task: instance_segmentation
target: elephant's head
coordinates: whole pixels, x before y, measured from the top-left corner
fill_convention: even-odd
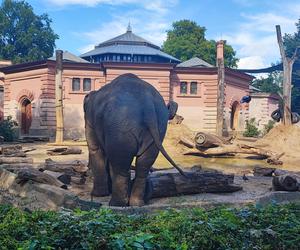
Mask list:
[[[175,116],[178,108],[178,104],[176,102],[172,101],[170,101],[167,106],[169,113],[169,120],[172,120]]]

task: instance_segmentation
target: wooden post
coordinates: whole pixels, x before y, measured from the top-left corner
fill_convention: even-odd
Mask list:
[[[224,104],[225,100],[224,85],[225,72],[224,61],[224,41],[222,40],[218,42],[217,43],[217,58],[218,78],[217,101],[217,116],[216,131],[217,135],[221,137],[223,136],[224,116]]]
[[[299,48],[296,49],[294,54],[291,59],[286,56],[282,38],[280,25],[276,25],[276,27],[277,39],[282,59],[283,67],[283,120],[283,124],[286,125],[290,125],[292,124],[291,119],[291,98],[292,84],[291,86],[292,78],[292,71],[294,62],[296,59],[298,54]]]
[[[63,132],[64,128],[63,117],[63,105],[62,98],[63,100],[62,85],[62,78],[63,64],[62,66],[63,58],[63,51],[61,50],[56,50],[56,66],[55,87],[55,96],[56,116],[56,143],[62,143],[63,141]]]

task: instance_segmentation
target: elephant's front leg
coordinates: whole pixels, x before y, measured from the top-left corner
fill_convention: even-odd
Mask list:
[[[129,206],[142,206],[145,204],[144,197],[145,197],[146,181],[149,171],[151,167],[155,161],[159,152],[157,148],[153,143],[144,153],[136,158],[136,173],[133,185],[131,192],[129,204],[131,205]]]

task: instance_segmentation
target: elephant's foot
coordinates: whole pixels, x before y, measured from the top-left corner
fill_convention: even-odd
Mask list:
[[[112,197],[109,203],[109,206],[113,206],[124,207],[128,206],[128,199],[114,199]]]
[[[110,194],[109,190],[107,186],[94,186],[92,192],[91,191],[91,196],[98,197],[109,196]]]
[[[145,205],[145,204],[144,200],[136,198],[131,197],[129,203],[130,206],[138,206],[140,207]]]

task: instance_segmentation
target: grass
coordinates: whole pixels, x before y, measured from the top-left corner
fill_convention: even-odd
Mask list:
[[[107,209],[103,209],[86,212],[78,210],[74,211],[63,210],[59,212],[45,211],[26,212],[19,209],[4,205],[0,205],[0,249],[118,249],[252,249],[300,249],[300,204],[278,205],[274,204],[266,207],[259,207],[251,206],[240,209],[225,207],[206,210],[199,208],[179,210],[167,210],[151,214],[141,215],[128,215],[117,213]]]

